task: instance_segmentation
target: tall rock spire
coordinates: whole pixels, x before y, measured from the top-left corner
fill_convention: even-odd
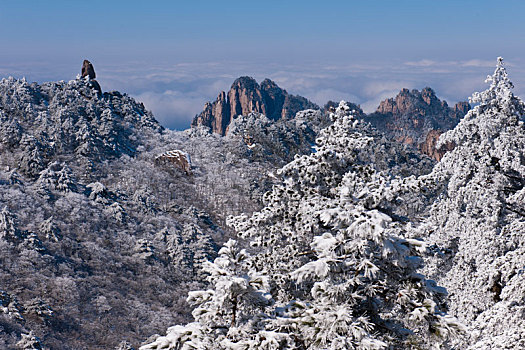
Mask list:
[[[94,68],[92,64],[89,60],[85,59],[82,66],[81,70],[81,74],[82,78],[88,77],[91,87],[98,91],[101,95],[102,92],[100,84],[95,80],[96,76],[96,74]]]
[[[96,78],[96,74],[94,68],[92,64],[89,60],[84,60],[83,63],[81,71],[81,75],[83,78],[87,76],[90,78],[88,79],[94,79]]]

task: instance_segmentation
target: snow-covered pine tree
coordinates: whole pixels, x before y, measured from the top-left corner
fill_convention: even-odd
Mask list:
[[[469,325],[471,337],[469,341],[472,349],[525,349],[525,287],[525,129],[524,125],[525,105],[521,99],[512,94],[513,86],[508,77],[502,59],[498,58],[497,66],[493,75],[488,77],[489,89],[473,95],[471,103],[478,103],[454,129],[442,135],[438,143],[455,142],[455,149],[447,153],[427,178],[449,181],[445,191],[433,208],[422,229],[429,241],[436,244],[436,258],[429,264],[429,274],[437,279],[450,293],[450,312]],[[461,348],[468,347],[464,343]]]
[[[405,237],[407,223],[389,213],[389,203],[396,198],[390,187],[391,177],[375,170],[372,162],[381,145],[373,137],[367,124],[354,118],[347,105],[343,101],[332,116],[333,123],[321,132],[315,152],[309,155],[299,156],[279,171],[283,181],[264,197],[265,207],[252,215],[233,218],[229,221],[243,239],[251,240],[251,256],[244,251],[240,261],[232,252],[232,243],[227,244],[214,264],[221,273],[217,279],[212,269],[211,291],[190,292],[189,301],[197,306],[194,312],[196,323],[169,328],[167,335],[141,349],[193,349],[339,349],[343,348],[378,349],[389,347],[429,346],[431,342],[439,343],[450,334],[462,329],[461,325],[440,311],[441,300],[446,292],[417,272],[421,261],[417,252],[425,249],[423,242]],[[270,292],[271,298],[250,297],[252,281],[260,281],[256,293]],[[215,318],[228,316],[231,322],[222,321],[220,328]],[[236,270],[225,269],[233,265],[228,259],[236,261]],[[235,297],[229,290],[235,284]],[[274,301],[266,304],[259,300]]]
[[[9,211],[5,206],[0,213],[0,239],[5,240],[11,242],[22,239],[22,235],[16,224],[16,220],[14,216]]]
[[[39,338],[35,336],[31,331],[29,334],[22,334],[21,336],[21,340],[16,344],[18,349],[27,350],[42,350],[42,346]]]
[[[209,274],[208,280],[213,288],[205,291],[194,291],[189,293],[188,302],[196,306],[192,313],[195,318],[195,322],[182,326],[169,327],[167,336],[157,338],[155,342],[142,347],[140,349],[204,349],[253,348],[255,344],[252,338],[261,321],[257,315],[266,306],[272,304],[272,298],[268,292],[267,277],[250,270],[245,263],[249,256],[245,249],[240,248],[238,242],[230,239],[219,251],[219,256],[212,262],[206,262],[202,268]]]

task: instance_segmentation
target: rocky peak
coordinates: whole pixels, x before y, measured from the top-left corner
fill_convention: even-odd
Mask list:
[[[267,78],[261,82],[261,88],[266,91],[273,90],[283,91],[286,92],[286,90],[282,90],[276,83],[271,80]]]
[[[218,133],[223,134],[223,130],[225,131],[229,125],[231,113],[229,104],[227,102],[226,93],[223,91],[219,93],[219,94],[216,100],[212,103],[206,101],[203,111],[199,116],[199,124],[194,124],[197,119],[193,119],[192,126],[200,125],[204,125],[209,127]]]
[[[267,114],[266,107],[259,84],[252,77],[241,77],[236,79],[232,85],[228,94],[228,100],[230,104],[230,116],[234,117],[238,115],[246,115],[252,112]]]
[[[232,120],[240,115],[246,116],[251,113],[258,113],[263,114],[268,118],[272,120],[277,120],[283,118],[293,118],[297,112],[308,108],[318,109],[319,107],[305,98],[304,97],[291,95],[285,90],[280,88],[276,83],[268,79],[263,80],[260,85],[251,77],[244,76],[235,80],[227,94],[222,91],[214,102],[207,102],[204,107],[203,112],[196,116],[192,122],[193,127],[201,125],[207,126],[214,132],[225,136],[228,132],[228,127]]]
[[[281,118],[287,118],[291,116],[285,115],[287,114],[283,115],[283,108],[286,98],[289,94],[285,90],[281,89],[276,83],[269,79],[265,79],[261,84],[261,87],[263,98],[266,102],[267,108],[266,115],[269,119],[274,120]],[[297,112],[296,110],[294,114]]]
[[[254,78],[247,76],[241,76],[234,81],[231,87],[232,89],[238,87],[236,88],[251,90],[257,90],[260,88],[258,84]]]
[[[92,64],[89,60],[84,60],[83,63],[81,70],[81,74],[82,78],[88,77],[90,84],[91,88],[92,87],[100,93],[102,93],[102,91],[99,83],[95,80],[96,76],[96,74],[94,68]]]
[[[447,101],[440,101],[436,96],[434,91],[431,88],[427,87],[420,91],[414,89],[411,91],[405,88],[401,90],[395,98],[390,98],[381,102],[375,113],[386,114],[401,115],[418,113],[422,115],[441,113],[445,111],[448,107]]]
[[[447,102],[439,99],[431,88],[426,87],[420,91],[414,90],[402,89],[395,98],[390,98],[381,102],[376,111],[368,116],[367,120],[379,130],[398,141],[418,148],[424,153],[438,160],[440,159],[446,150],[440,151],[435,150],[435,143],[442,132],[453,128],[471,107],[467,102],[459,102],[453,108],[449,107]]]
[[[435,94],[435,93],[431,88],[427,87],[425,87],[421,92],[421,97],[426,104],[429,105],[430,105],[439,101]],[[446,105],[446,101],[442,101],[445,103]],[[416,92],[418,91],[416,90],[415,90]],[[440,104],[443,105],[443,103]]]
[[[469,110],[470,110],[470,104],[469,106],[468,102],[459,102],[454,105],[453,110],[457,117],[460,119],[465,115],[466,115]]]
[[[81,71],[81,75],[83,78],[87,76],[90,78],[88,79],[94,79],[96,78],[96,74],[93,66],[90,61],[84,59]]]

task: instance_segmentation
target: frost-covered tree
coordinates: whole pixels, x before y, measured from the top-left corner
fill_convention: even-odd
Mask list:
[[[421,262],[418,252],[425,249],[423,242],[409,238],[406,234],[407,223],[390,213],[389,205],[395,198],[395,191],[390,189],[391,177],[376,170],[372,162],[376,151],[381,148],[366,123],[355,119],[344,102],[332,116],[333,123],[319,134],[315,153],[298,157],[278,171],[283,181],[264,197],[265,207],[252,215],[232,218],[230,222],[242,238],[251,241],[252,254],[244,255],[238,270],[223,272],[220,280],[212,281],[213,291],[190,292],[189,300],[196,305],[195,323],[169,328],[168,334],[142,349],[189,349],[193,347],[207,349],[338,349],[342,348],[379,349],[391,346],[427,346],[461,330],[463,326],[441,311],[440,305],[446,292],[417,272]],[[234,283],[237,295],[248,296],[253,274],[257,275],[272,303],[260,303],[256,297],[243,297],[241,310],[228,288]],[[219,333],[216,321],[211,321],[218,316],[228,315],[233,321],[229,323],[222,320]],[[221,252],[231,250],[229,243]]]
[[[524,122],[525,104],[512,93],[513,84],[509,80],[502,59],[498,58],[497,66],[493,75],[488,77],[489,89],[473,95],[470,102],[477,104],[454,129],[442,135],[438,143],[453,142],[456,146],[454,150],[447,153],[427,178],[445,182],[446,187],[421,229],[431,243],[435,243],[436,257],[429,266],[429,273],[450,291],[449,305],[452,313],[469,325],[471,337],[468,341],[472,349],[512,349],[525,348],[524,286],[525,266],[525,132]]]
[[[8,241],[13,241],[21,238],[21,234],[16,224],[15,218],[8,210],[5,206],[0,213],[0,239]]]
[[[293,159],[294,155],[310,153],[311,145],[314,143],[316,135],[319,132],[320,126],[328,122],[326,115],[319,110],[310,110],[299,111],[294,118],[274,120],[268,119],[265,115],[254,113],[244,116],[240,115],[233,119],[228,128],[227,138],[232,139],[240,139],[249,149],[250,156],[255,159],[259,158],[271,158],[282,165]]]
[[[246,263],[249,256],[245,249],[240,248],[237,241],[229,240],[221,249],[217,258],[212,262],[206,262],[203,270],[209,274],[208,280],[213,289],[202,291],[191,291],[188,296],[188,302],[196,306],[193,312],[195,322],[184,326],[176,326],[169,329],[166,337],[160,337],[154,342],[141,349],[159,349],[171,346],[180,346],[179,349],[209,349],[228,348],[231,343],[243,347],[249,347],[254,325],[258,320],[253,313],[272,303],[272,297],[268,292],[267,277],[247,268]],[[228,331],[235,328],[234,334]]]

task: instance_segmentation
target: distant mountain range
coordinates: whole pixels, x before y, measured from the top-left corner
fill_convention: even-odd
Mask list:
[[[382,101],[375,112],[367,115],[361,109],[358,105],[352,104],[358,116],[366,120],[378,130],[387,136],[399,142],[410,145],[438,161],[447,149],[436,150],[435,145],[441,133],[454,127],[470,108],[468,102],[460,102],[449,108],[446,101],[439,99],[431,88],[425,87],[422,91],[402,89],[396,97]],[[286,119],[294,117],[297,112],[307,109],[321,109],[314,103],[303,97],[290,94],[271,80],[266,79],[259,85],[253,78],[244,76],[235,80],[228,93],[221,91],[215,101],[206,103],[202,112],[196,116],[192,122],[192,127],[202,125],[210,128],[212,132],[225,136],[228,132],[231,122],[239,115],[245,116],[252,112],[264,114],[271,120]],[[336,104],[329,101],[322,109],[325,113]],[[448,145],[448,150],[453,145]]]

